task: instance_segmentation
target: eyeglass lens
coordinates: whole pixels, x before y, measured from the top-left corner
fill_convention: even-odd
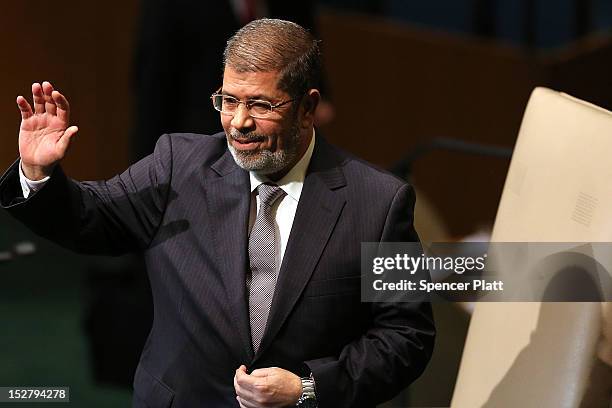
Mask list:
[[[241,101],[229,96],[223,95],[214,95],[212,99],[215,109],[223,113],[235,113]],[[244,102],[248,110],[251,115],[269,115],[272,111],[272,107],[270,103],[266,101],[248,100]]]

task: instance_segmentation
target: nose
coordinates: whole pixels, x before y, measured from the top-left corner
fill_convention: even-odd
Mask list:
[[[240,103],[237,108],[231,121],[231,125],[235,128],[239,130],[244,129],[249,129],[253,128],[255,123],[253,119],[250,115],[244,103]]]

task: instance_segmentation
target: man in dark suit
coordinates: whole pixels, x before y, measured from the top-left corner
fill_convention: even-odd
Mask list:
[[[78,183],[66,177],[58,164],[78,129],[69,125],[69,102],[48,82],[33,85],[34,110],[21,95],[17,100],[22,116],[19,140],[21,158],[0,179],[0,204],[37,233],[80,252],[115,254],[138,250],[145,254],[154,300],[154,321],[134,379],[134,407],[287,407],[369,407],[391,398],[421,374],[431,354],[435,332],[428,303],[365,303],[360,300],[360,242],[418,240],[413,225],[414,192],[409,185],[328,145],[313,129],[313,113],[321,96],[316,85],[320,61],[317,41],[299,25],[281,20],[257,20],[244,27],[229,41],[225,51],[223,86],[211,98],[220,115],[224,132],[211,136],[188,134],[163,135],[152,154],[130,167],[126,172],[107,181]]]

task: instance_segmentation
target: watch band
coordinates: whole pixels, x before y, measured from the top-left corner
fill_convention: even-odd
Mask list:
[[[311,372],[309,377],[301,377],[302,387],[302,393],[296,404],[296,407],[305,408],[316,408],[317,406],[315,383],[314,379]]]

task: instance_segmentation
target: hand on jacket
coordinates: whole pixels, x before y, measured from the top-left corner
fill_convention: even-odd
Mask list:
[[[234,386],[241,408],[278,408],[282,407],[295,406],[302,392],[301,378],[289,371],[276,367],[257,369],[250,374],[247,373],[246,367],[242,365],[236,371],[234,379]]]

